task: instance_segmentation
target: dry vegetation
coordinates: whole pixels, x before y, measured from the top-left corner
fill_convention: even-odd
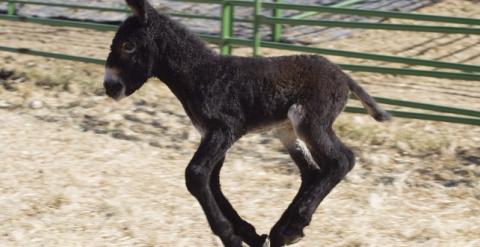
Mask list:
[[[118,104],[106,98],[101,89],[102,68],[98,66],[4,53],[0,53],[0,190],[0,246],[219,246],[218,240],[212,236],[199,206],[186,190],[183,177],[184,169],[198,142],[198,137],[175,98],[160,82],[153,80],[136,95]],[[322,204],[306,232],[307,236],[298,246],[480,246],[480,127],[423,121],[398,119],[386,124],[377,124],[367,116],[343,114],[336,124],[337,133],[358,154],[357,166]],[[224,190],[240,213],[264,233],[273,225],[296,192],[299,182],[297,171],[276,139],[266,133],[246,136],[230,151],[222,176]],[[480,88],[477,83],[423,78],[384,76],[357,73],[353,76],[376,95],[461,106],[480,109]],[[22,46],[104,57],[112,34],[1,21],[0,42],[5,45]],[[404,55],[414,55],[424,50],[423,56],[433,58],[445,55],[441,45],[456,37],[422,36],[414,39],[401,33],[375,32],[360,32],[352,37],[324,45],[373,52],[384,51],[386,46],[397,52],[416,43],[426,43],[415,50],[406,50]],[[424,12],[465,16],[478,16],[480,9],[474,1],[455,1],[451,0],[423,9]],[[447,59],[457,61],[479,53],[478,46],[472,46],[468,51]],[[463,47],[480,42],[476,37],[466,37],[454,45]],[[276,51],[266,50],[267,55],[280,54]],[[478,57],[468,62],[478,63]],[[434,44],[424,42],[433,38]],[[17,40],[21,33],[25,40]]]

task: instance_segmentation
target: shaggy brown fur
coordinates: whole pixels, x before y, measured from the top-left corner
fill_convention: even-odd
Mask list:
[[[153,9],[146,0],[126,0],[136,14],[124,22],[114,38],[106,66],[105,87],[108,95],[116,99],[132,94],[151,77],[159,77],[179,99],[192,122],[202,135],[201,143],[186,170],[186,182],[188,190],[197,198],[203,209],[214,233],[220,237],[225,246],[239,247],[243,241],[251,246],[264,246],[268,235],[258,235],[254,227],[239,216],[220,190],[219,174],[227,151],[238,139],[248,132],[261,129],[275,129],[278,136],[300,170],[302,178],[302,183],[298,194],[269,234],[271,246],[281,246],[297,242],[303,235],[303,230],[310,222],[313,214],[320,203],[353,167],[355,162],[354,153],[335,136],[332,125],[345,106],[350,90],[357,96],[371,115],[380,122],[390,118],[362,88],[336,66],[321,56],[308,55],[267,58],[254,58],[227,56],[220,56],[210,50],[194,35],[183,26]]]

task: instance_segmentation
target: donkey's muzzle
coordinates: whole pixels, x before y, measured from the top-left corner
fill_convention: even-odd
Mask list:
[[[121,98],[124,91],[124,89],[122,83],[115,81],[108,80],[104,82],[104,87],[108,96],[115,99]]]

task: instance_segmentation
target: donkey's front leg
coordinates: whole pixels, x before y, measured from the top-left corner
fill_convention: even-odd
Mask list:
[[[258,247],[265,246],[265,242],[268,236],[264,235],[261,236],[256,233],[255,227],[246,221],[242,219],[222,192],[220,184],[220,173],[224,160],[224,156],[216,165],[212,173],[211,178],[210,184],[211,190],[216,200],[216,201],[225,217],[232,223],[235,233],[241,237],[243,241],[252,247]]]
[[[211,131],[204,136],[200,145],[194,156],[186,169],[186,184],[188,189],[191,193],[199,202],[205,213],[210,226],[215,235],[220,237],[223,243],[227,247],[239,247],[243,244],[241,238],[235,234],[231,223],[223,214],[216,202],[213,194],[209,186],[212,172],[216,164],[222,160],[226,152],[233,143],[236,138],[227,131],[220,130],[216,131]]]

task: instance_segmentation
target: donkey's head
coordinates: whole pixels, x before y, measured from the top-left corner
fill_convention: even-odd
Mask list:
[[[154,8],[145,0],[126,0],[127,3],[133,11],[134,15],[128,18],[119,28],[115,36],[111,45],[111,50],[106,62],[106,67],[104,81],[104,85],[107,95],[117,100],[130,95],[140,88],[149,78],[153,76],[152,72],[155,62],[155,56],[158,52],[157,45],[154,40],[153,24],[157,14]]]

